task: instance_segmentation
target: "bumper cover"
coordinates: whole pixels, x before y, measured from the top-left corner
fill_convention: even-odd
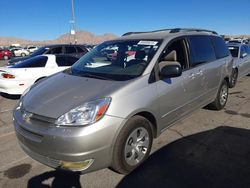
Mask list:
[[[60,168],[61,161],[66,161],[75,162],[84,161],[92,158],[94,161],[90,167],[82,171],[82,174],[111,166],[113,145],[120,128],[124,125],[125,119],[109,116],[105,116],[99,121],[91,125],[83,127],[59,127],[54,124],[37,120],[28,120],[24,118],[20,110],[15,110],[13,113],[15,131],[21,148],[32,158],[44,164],[53,168]]]

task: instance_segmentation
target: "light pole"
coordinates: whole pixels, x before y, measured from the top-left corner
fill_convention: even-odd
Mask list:
[[[71,26],[71,30],[70,34],[73,35],[74,43],[77,43],[76,34],[75,18],[74,5],[74,0],[72,0],[72,15]]]

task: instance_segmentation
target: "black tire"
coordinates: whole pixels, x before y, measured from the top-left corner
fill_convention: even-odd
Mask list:
[[[152,145],[153,138],[152,127],[151,122],[146,119],[143,117],[139,116],[135,116],[128,120],[128,121],[124,126],[120,132],[115,143],[113,153],[113,158],[111,168],[112,169],[117,172],[123,174],[127,174],[143,163],[148,157],[149,156]],[[140,136],[140,135],[142,131],[142,136],[145,130],[147,131],[148,135],[146,133],[144,138],[143,136],[142,138],[140,142],[147,142],[148,140],[148,146],[146,150],[142,147],[137,145],[138,150],[134,149],[134,152],[126,152],[126,148],[132,148],[133,143],[133,139],[132,136],[134,132],[136,136]],[[131,158],[133,162],[134,161],[138,160],[137,164],[133,165],[129,164],[129,162],[126,162]],[[139,157],[139,153],[144,153],[142,158],[139,160],[137,159],[141,157]],[[138,144],[139,140],[137,143]],[[128,155],[131,154],[130,156]]]
[[[237,69],[233,69],[232,72],[231,78],[229,84],[229,88],[231,88],[235,87],[235,86],[237,82],[238,77],[238,73]]]
[[[220,86],[215,100],[213,101],[215,102],[210,103],[208,106],[209,109],[216,110],[220,110],[224,108],[227,102],[228,96],[229,85],[227,81],[225,79]]]
[[[24,57],[27,55],[25,53],[21,53],[21,56]]]
[[[9,58],[9,57],[5,55],[3,58],[4,60],[8,60]]]

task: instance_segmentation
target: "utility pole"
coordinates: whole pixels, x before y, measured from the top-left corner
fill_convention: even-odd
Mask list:
[[[76,34],[76,30],[75,19],[74,4],[74,0],[72,0],[72,18],[70,22],[71,24],[71,28],[70,35],[74,36],[73,37],[73,39],[74,41],[72,42],[76,44],[77,43]]]

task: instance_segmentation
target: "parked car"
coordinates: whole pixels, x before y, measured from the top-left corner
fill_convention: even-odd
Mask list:
[[[232,74],[231,73],[230,85],[229,83],[230,88],[234,87],[236,85],[237,79],[249,74],[250,72],[250,47],[247,45],[239,43],[230,43],[229,42],[228,47],[232,55],[234,60]]]
[[[246,39],[232,39],[234,40],[229,40],[228,43],[235,43],[244,44],[248,44],[248,40]]]
[[[32,57],[34,57],[38,55],[47,54],[67,54],[73,56],[77,57],[75,58],[79,58],[81,57],[88,52],[87,48],[85,46],[81,45],[62,44],[58,44],[56,45],[49,45],[41,47],[29,56],[23,58],[19,58],[11,59],[8,63],[8,65],[13,65],[21,61],[28,59]]]
[[[31,53],[29,51],[22,48],[12,48],[11,51],[14,55],[14,56],[18,57],[22,56],[21,57],[27,56]]]
[[[28,51],[29,51],[30,54],[37,50],[39,48],[36,46],[26,46],[28,47],[24,48],[25,49]]]
[[[108,167],[120,173],[127,174],[144,162],[150,154],[153,138],[157,137],[170,126],[189,115],[194,111],[209,104],[209,108],[219,110],[225,107],[228,97],[228,86],[233,64],[232,57],[223,39],[214,31],[195,29],[180,29],[176,29],[147,32],[130,32],[115,40],[105,42],[99,45],[78,61],[70,68],[45,79],[26,90],[13,113],[15,131],[21,147],[26,153],[34,159],[53,168],[80,172],[85,173]],[[117,54],[115,60],[112,60],[100,52],[117,47]],[[127,58],[127,52],[132,46],[137,47],[134,57]],[[146,51],[141,49],[145,47]]]
[[[75,63],[78,59],[78,58],[66,55],[41,55],[22,61],[22,62],[12,66],[0,67],[0,92],[5,93],[11,95],[20,95],[28,88],[33,84],[37,82],[41,79],[63,70],[69,67]]]
[[[4,49],[0,49],[0,59],[8,60],[9,59],[13,56],[12,52],[9,50]]]

